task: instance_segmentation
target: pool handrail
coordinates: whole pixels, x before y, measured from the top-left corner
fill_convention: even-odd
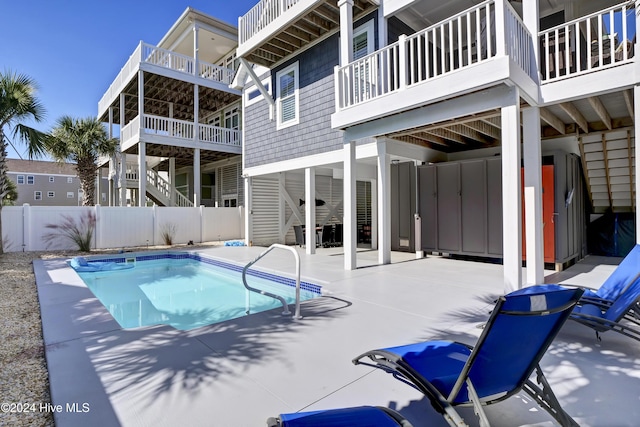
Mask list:
[[[289,310],[288,305],[283,297],[270,293],[270,292],[254,288],[248,285],[246,279],[246,273],[249,268],[271,251],[276,248],[288,250],[294,254],[296,265],[296,289],[295,310],[294,319],[301,319],[302,317],[300,313],[300,258],[298,253],[294,248],[280,244],[273,244],[252,261],[245,265],[242,272],[242,280],[244,285],[247,290],[261,294],[279,300],[282,304],[284,310],[282,314],[287,315],[292,314]],[[249,308],[247,305],[247,315],[249,312]]]

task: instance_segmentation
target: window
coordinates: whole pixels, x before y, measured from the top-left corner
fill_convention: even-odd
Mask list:
[[[47,197],[52,198],[56,197],[55,196],[55,192],[53,191],[48,191],[47,196]]]
[[[40,191],[35,191],[34,194],[34,200],[42,200],[42,192]]]
[[[105,193],[101,193],[101,200],[102,202],[106,202],[107,200],[107,194]]]
[[[224,207],[237,207],[237,199],[235,198],[224,198],[223,201]]]
[[[34,176],[27,176],[27,184],[30,185],[34,185]]]
[[[364,24],[355,29],[353,35],[353,59],[356,60],[373,53],[374,47],[374,23],[372,19]]]
[[[236,106],[226,111],[224,115],[225,123],[224,127],[230,129],[239,130],[239,108],[240,107]]]
[[[17,178],[17,184],[24,184],[25,182],[25,176],[23,175],[18,175]]]
[[[49,180],[50,183],[53,183],[55,181],[55,177],[53,176],[49,176],[48,180]]]
[[[278,128],[279,129],[299,123],[299,67],[297,62],[291,66],[284,69],[277,73],[276,77],[277,93],[278,100],[277,104]]]
[[[73,183],[73,177],[67,177],[67,183]]]
[[[73,192],[67,192],[67,198],[71,198],[71,199],[75,197],[75,193]]]
[[[245,92],[245,106],[251,105],[263,99],[263,97],[259,89],[255,85],[251,85]],[[267,93],[271,94],[270,83],[271,78],[269,76],[261,82]]]

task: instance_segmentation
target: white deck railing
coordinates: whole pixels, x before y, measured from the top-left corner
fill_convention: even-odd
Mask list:
[[[162,196],[166,199],[165,201],[169,206],[171,203],[171,185],[167,180],[160,176],[158,172],[150,168],[146,170],[147,178],[147,183],[158,190]],[[174,187],[173,192],[174,201],[173,206],[184,207],[192,207],[194,203],[176,189]],[[139,167],[137,163],[127,162],[126,165],[125,178],[129,181],[138,181],[139,177]]]
[[[142,132],[146,134],[165,136],[183,139],[193,139],[194,131],[194,122],[146,114],[143,116],[144,122]]]
[[[140,43],[132,54],[101,99],[99,103],[99,110],[103,111],[107,108],[109,103],[118,95],[131,77],[132,73],[136,71],[141,63],[146,63],[192,75],[196,75],[195,64],[195,58],[142,42]],[[228,85],[232,82],[234,71],[230,69],[212,64],[205,61],[199,60],[199,64],[197,76],[209,80],[222,83]]]
[[[245,42],[261,30],[280,16],[285,11],[301,0],[262,0],[257,4],[243,16],[239,17],[238,22],[239,45]]]
[[[121,134],[123,142],[138,136],[139,132],[149,135],[156,135],[174,138],[193,140],[195,123],[193,122],[158,116],[144,114],[143,119],[144,124],[141,128],[139,115],[122,128]],[[203,124],[199,124],[199,142],[239,147],[241,146],[241,132],[237,130],[209,125]]]
[[[338,110],[363,103],[371,99],[401,90],[491,59],[499,55],[507,55],[532,77],[536,69],[532,65],[532,37],[512,7],[505,0],[488,0],[410,36],[401,36],[397,42],[345,66],[336,68],[336,101]],[[504,8],[496,12],[496,6]]]
[[[589,72],[630,62],[634,56],[634,48],[636,30],[635,25],[635,8],[634,1],[629,1],[549,29],[539,33],[540,47],[540,70],[543,83],[584,74]]]

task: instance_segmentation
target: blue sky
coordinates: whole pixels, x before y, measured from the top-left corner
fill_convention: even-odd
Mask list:
[[[98,102],[140,41],[156,44],[185,10],[189,6],[236,26],[238,17],[248,11],[259,0],[110,0],[106,1],[84,0],[2,0],[2,24],[0,28],[0,70],[4,71],[8,69],[29,75],[39,84],[38,96],[47,112],[44,122],[29,124],[40,130],[49,131],[59,117],[66,114],[75,117],[96,116]],[[17,154],[9,147],[9,157],[18,158]],[[24,146],[18,145],[18,152],[24,157]]]

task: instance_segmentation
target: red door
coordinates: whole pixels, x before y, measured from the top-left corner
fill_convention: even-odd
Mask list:
[[[555,208],[554,165],[542,165],[542,196],[543,212],[542,216],[543,226],[544,250],[544,263],[555,263],[555,218],[554,214]],[[522,206],[523,212],[522,216],[523,228],[523,246],[522,251],[523,255],[523,259],[526,259],[526,238],[524,234],[525,227],[524,194],[524,170],[521,168],[521,177],[523,193],[522,202]]]

